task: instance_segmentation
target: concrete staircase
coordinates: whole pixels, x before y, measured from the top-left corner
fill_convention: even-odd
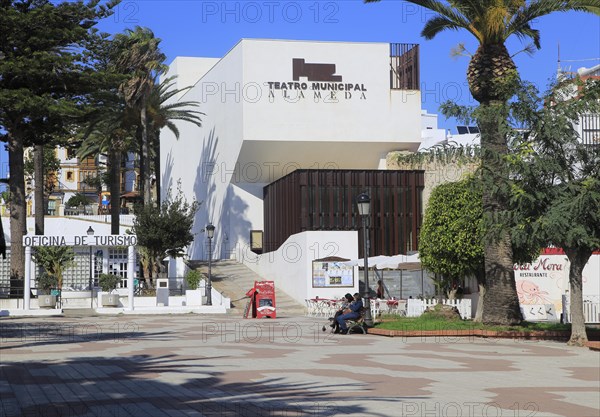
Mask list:
[[[212,261],[212,284],[215,289],[231,299],[232,303],[232,309],[227,313],[231,315],[242,317],[247,301],[246,292],[254,286],[254,282],[265,280],[263,278],[244,265],[234,260]],[[288,317],[303,316],[305,313],[305,306],[299,303],[276,286],[276,299],[277,317]],[[195,269],[199,267],[202,272],[206,273],[208,269],[207,262],[190,262],[190,267]]]

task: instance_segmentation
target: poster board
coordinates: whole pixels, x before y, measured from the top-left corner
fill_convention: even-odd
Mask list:
[[[314,288],[354,288],[354,267],[347,265],[342,262],[330,261],[313,261],[312,286]]]
[[[525,319],[533,321],[538,320],[554,320],[557,311],[562,311],[562,296],[568,288],[569,272],[569,266],[568,259],[563,255],[541,255],[534,262],[521,265],[514,266],[516,288],[520,304],[523,310]],[[549,309],[547,305],[552,305],[554,309]],[[545,313],[540,312],[545,309]]]

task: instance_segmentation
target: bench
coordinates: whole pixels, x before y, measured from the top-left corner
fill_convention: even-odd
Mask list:
[[[366,308],[363,307],[360,312],[360,316],[356,319],[350,319],[346,320],[347,327],[348,331],[347,333],[357,332],[359,331],[363,334],[367,334],[366,327],[364,320],[366,311]]]

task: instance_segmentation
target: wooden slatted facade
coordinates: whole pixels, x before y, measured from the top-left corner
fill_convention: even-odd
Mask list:
[[[424,171],[374,170],[297,170],[264,187],[264,251],[273,251],[283,244],[289,236],[305,231],[346,230],[359,230],[359,241],[363,242],[362,223],[354,200],[358,194],[365,192],[371,197],[371,212],[368,229],[370,241],[370,256],[381,255],[394,255],[418,250],[418,237],[421,224],[422,194],[424,183]],[[362,244],[359,253],[363,256]]]

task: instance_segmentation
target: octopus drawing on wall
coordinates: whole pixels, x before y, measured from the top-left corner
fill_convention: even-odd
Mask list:
[[[520,304],[553,304],[553,302],[547,298],[548,292],[546,291],[541,291],[538,285],[530,281],[526,280],[517,280],[516,283],[517,292]]]

